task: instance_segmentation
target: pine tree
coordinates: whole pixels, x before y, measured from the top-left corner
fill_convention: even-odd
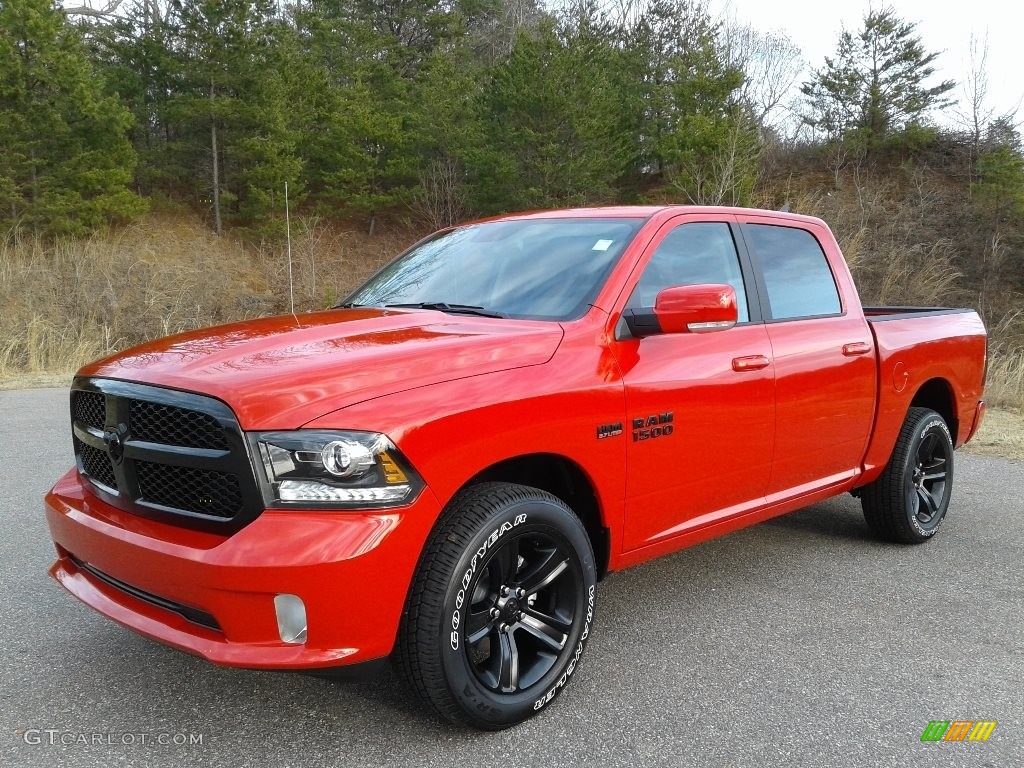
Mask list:
[[[705,6],[692,0],[655,0],[649,4],[628,38],[642,111],[638,121],[643,166],[657,179],[667,181],[690,202],[705,204],[747,204],[752,194],[760,151],[760,142],[756,121],[738,104],[738,92],[744,81],[744,73],[728,61],[719,41],[720,25],[712,20]]]
[[[424,223],[435,229],[455,224],[468,214],[470,202],[477,192],[474,171],[484,145],[483,84],[485,69],[474,61],[471,53],[464,45],[450,50],[434,52],[425,63],[414,84],[410,128],[416,140],[417,182],[411,194],[411,204],[414,211]]]
[[[617,186],[636,161],[636,143],[628,128],[631,95],[624,86],[625,53],[590,19],[560,27],[548,19],[534,32],[520,35],[508,59],[494,67],[485,95],[487,147],[480,157],[477,204],[482,210],[495,211],[608,201],[615,199]]]
[[[936,71],[932,65],[940,53],[927,52],[914,24],[900,19],[892,9],[871,10],[865,17],[862,29],[855,34],[845,30],[841,33],[835,58],[826,58],[824,67],[816,71],[814,79],[804,84],[801,90],[808,101],[805,122],[824,131],[828,138],[857,139],[868,152],[877,148],[891,135],[921,121],[931,110],[951,104],[946,96],[955,86],[954,81],[944,81],[934,85],[927,84]]]
[[[635,58],[635,67],[645,109],[641,129],[646,163],[659,171],[677,166],[681,155],[715,142],[705,134],[716,131],[732,111],[731,96],[742,83],[743,75],[740,70],[729,65],[719,48],[718,39],[719,29],[704,6],[689,0],[654,0],[645,11],[631,36],[629,47]]]
[[[180,83],[180,62],[175,53],[174,29],[152,0],[139,0],[131,4],[122,5],[115,17],[86,21],[95,66],[103,77],[109,94],[116,95],[135,117],[130,136],[139,158],[135,187],[144,195],[160,193],[170,197],[180,197],[188,194],[194,169],[182,161],[181,147],[175,144],[176,136],[168,113],[171,100]]]
[[[462,3],[443,0],[343,0],[339,5],[355,21],[374,33],[377,38],[389,42],[389,57],[399,76],[410,78],[439,45],[461,33],[460,5],[471,6],[476,4],[476,0]]]
[[[221,235],[226,219],[263,229],[270,219],[282,215],[284,181],[290,181],[290,193],[300,195],[301,160],[296,153],[297,141],[287,120],[289,94],[279,68],[284,30],[274,16],[275,4],[269,0],[183,0],[175,4],[170,22],[173,26],[173,47],[179,74],[166,112],[176,134],[177,148],[202,180],[194,191],[198,199],[208,201],[215,231]]]
[[[369,232],[373,233],[378,214],[408,199],[417,178],[416,144],[410,128],[415,110],[412,100],[412,73],[402,76],[409,63],[408,52],[396,34],[364,12],[355,12],[345,3],[326,3],[308,18],[310,30],[310,49],[318,70],[316,81],[321,92],[318,99],[315,130],[307,134],[304,152],[310,163],[310,182],[322,204],[366,218]]]
[[[978,212],[998,226],[1012,220],[1019,224],[1024,216],[1024,151],[1019,133],[1010,118],[1002,117],[993,121],[987,126],[986,136],[977,164],[977,181],[972,184],[972,192]]]
[[[112,96],[105,95],[77,31],[66,20],[62,11],[48,0],[3,0],[0,4],[0,223],[23,224],[44,235],[84,234],[108,222],[129,220],[143,210],[144,204],[130,189],[136,156],[126,135],[132,124],[131,114]]]

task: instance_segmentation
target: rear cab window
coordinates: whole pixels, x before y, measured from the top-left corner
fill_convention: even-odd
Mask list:
[[[842,306],[836,282],[826,256],[819,242],[811,232],[797,227],[748,223],[743,226],[743,233],[751,252],[751,257],[763,280],[770,318],[776,321],[842,315]]]

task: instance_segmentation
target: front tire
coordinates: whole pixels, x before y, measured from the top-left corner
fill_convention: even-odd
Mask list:
[[[571,509],[553,495],[530,487],[505,483],[483,483],[463,491],[451,501],[426,545],[404,611],[395,656],[397,670],[423,702],[448,721],[487,730],[499,730],[521,722],[547,707],[571,679],[586,645],[593,616],[596,579],[595,560],[586,530]]]
[[[951,496],[953,476],[953,444],[949,428],[941,415],[927,408],[911,407],[908,413],[889,462],[881,476],[862,490],[861,501],[866,521],[873,532],[882,539],[899,543],[914,544],[926,542],[935,535],[945,518]]]

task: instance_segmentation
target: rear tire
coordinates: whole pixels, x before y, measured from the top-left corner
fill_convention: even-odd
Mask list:
[[[863,488],[861,495],[862,508],[869,528],[880,538],[897,543],[916,544],[926,542],[935,535],[945,518],[951,496],[953,476],[953,442],[948,426],[941,415],[927,408],[911,407],[908,412],[891,457],[881,476]]]
[[[571,680],[586,644],[593,616],[596,579],[595,560],[586,530],[571,509],[551,494],[525,486],[506,483],[482,483],[459,493],[449,504],[425,547],[404,611],[395,654],[396,669],[423,703],[450,722],[495,731],[520,723],[545,708]]]

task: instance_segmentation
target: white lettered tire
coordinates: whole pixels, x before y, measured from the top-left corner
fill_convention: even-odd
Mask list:
[[[398,671],[422,701],[451,722],[494,731],[511,726],[547,708],[576,674],[593,622],[596,569],[592,548],[583,524],[563,501],[539,489],[507,483],[484,483],[467,488],[451,501],[425,547],[404,612],[395,655]]]
[[[946,516],[952,491],[954,460],[952,435],[943,417],[932,409],[912,407],[908,412],[889,461],[882,475],[862,490],[861,501],[866,521],[871,529],[880,539],[899,543],[916,544],[928,541],[937,533]]]

